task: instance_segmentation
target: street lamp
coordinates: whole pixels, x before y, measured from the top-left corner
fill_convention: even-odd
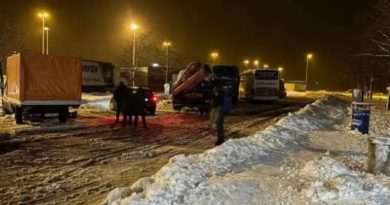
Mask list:
[[[136,53],[136,30],[139,28],[137,24],[131,23],[130,28],[133,32],[133,54],[132,58],[133,72],[133,86],[135,86],[135,82],[134,80],[135,76],[136,62],[136,55],[135,57]]]
[[[42,54],[45,54],[45,19],[50,16],[49,15],[47,12],[41,12],[37,15],[41,18],[42,18]]]
[[[309,64],[309,60],[313,58],[313,54],[309,53],[308,55],[307,53],[306,60],[306,74],[305,81],[307,87],[308,79],[308,72]]]
[[[50,54],[49,53],[49,32],[50,28],[49,27],[45,27],[44,29],[46,33],[46,55]]]
[[[243,61],[243,62],[246,68],[248,68],[249,62],[250,64],[250,60],[246,59]]]
[[[265,69],[269,68],[269,65],[268,64],[264,64],[263,66]]]
[[[169,51],[170,51],[169,49],[172,44],[171,43],[171,42],[166,41],[162,43],[164,44],[163,45],[166,49],[166,64],[165,79],[165,84],[169,83],[168,82],[168,78],[169,64]]]
[[[213,61],[213,65],[215,65],[216,61],[216,60],[219,56],[219,53],[217,52],[212,52],[211,54],[211,58]]]
[[[259,60],[255,60],[254,63],[255,68],[258,69],[259,67]]]
[[[279,73],[280,77],[282,77],[282,73],[284,69],[283,67],[278,67],[278,69],[277,69]]]

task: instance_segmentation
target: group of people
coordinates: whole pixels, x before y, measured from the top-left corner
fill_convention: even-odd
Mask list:
[[[120,113],[123,117],[122,125],[134,126],[136,129],[138,124],[138,117],[141,116],[142,117],[143,127],[147,130],[147,126],[145,116],[146,103],[145,100],[146,94],[145,90],[141,86],[137,89],[131,89],[126,86],[124,82],[120,82],[119,86],[116,87],[113,94],[113,97],[116,102],[116,119],[115,124],[119,123]],[[212,100],[211,104],[210,121],[211,126],[216,132],[217,136],[217,140],[216,145],[219,145],[223,143],[225,139],[224,128],[224,118],[229,112],[232,106],[232,98],[231,94],[228,89],[227,89],[222,86],[213,86]],[[134,116],[134,120],[132,119]]]
[[[124,127],[127,123],[131,127],[137,128],[138,124],[138,117],[141,116],[144,129],[147,129],[147,125],[145,115],[146,104],[145,100],[146,96],[146,92],[141,86],[137,89],[131,89],[125,85],[125,84],[122,80],[119,85],[114,89],[113,97],[116,103],[116,119],[115,124],[119,123],[120,114],[124,115],[123,116],[122,124]],[[134,116],[134,121],[133,119]]]

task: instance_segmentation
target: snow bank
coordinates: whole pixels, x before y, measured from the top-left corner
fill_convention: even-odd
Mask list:
[[[281,120],[274,126],[269,127],[264,131],[252,136],[246,138],[230,140],[219,146],[209,150],[201,154],[188,156],[180,155],[171,158],[168,164],[159,170],[156,174],[149,178],[143,179],[135,183],[132,187],[133,194],[109,194],[106,200],[106,204],[132,204],[136,205],[147,204],[199,204],[196,199],[204,202],[208,201],[207,194],[199,190],[199,187],[206,185],[209,180],[213,180],[219,176],[223,176],[229,173],[245,170],[254,165],[264,162],[273,157],[272,153],[279,152],[284,148],[294,143],[298,143],[301,138],[307,135],[306,132],[318,130],[331,126],[344,118],[346,109],[344,104],[336,98],[331,96],[327,96],[306,107],[295,113],[289,115]],[[256,195],[258,191],[249,191],[243,187],[245,182],[234,185],[243,188],[242,193],[237,199],[246,198],[241,196]],[[219,187],[223,187],[223,183],[219,185],[214,183],[214,187],[208,187],[208,191],[215,190]],[[122,196],[121,199],[114,199],[110,198],[111,195]],[[256,184],[247,184],[249,189]],[[248,204],[252,204],[251,199],[247,199]],[[200,193],[192,196],[191,193]],[[231,204],[243,204],[241,203],[235,203],[231,202]],[[198,192],[194,192],[197,188]]]
[[[382,137],[390,137],[390,112],[385,112],[381,109],[373,109],[371,110],[370,125],[370,135]]]
[[[172,100],[170,99],[162,99],[160,98],[157,104],[156,110],[157,109],[159,111],[171,112],[173,111],[173,107]]]
[[[372,175],[365,174],[350,170],[342,163],[330,157],[322,157],[320,159],[308,162],[302,169],[300,175],[304,179],[309,183],[309,186],[303,190],[312,201],[312,203],[329,204],[390,204],[390,190],[375,180]]]
[[[92,109],[109,110],[110,101],[112,96],[112,94],[110,93],[87,93],[83,93],[82,96],[82,102],[83,104],[79,107],[82,109]]]
[[[345,106],[340,100],[335,97],[331,96],[327,96],[321,100],[318,100],[302,109],[294,113],[290,113],[288,117],[282,119],[276,124],[284,127],[296,130],[302,130],[309,131],[320,130],[324,128],[327,128],[332,125],[340,122],[344,117],[348,110]]]
[[[199,204],[197,205],[212,204],[234,205],[241,204],[263,204],[264,200],[266,194],[263,191],[258,182],[254,180],[251,176],[243,176],[229,175],[225,177],[215,177],[206,182],[201,182],[198,186],[185,200],[185,204]]]

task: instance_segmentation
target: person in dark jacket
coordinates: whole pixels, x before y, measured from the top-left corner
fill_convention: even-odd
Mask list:
[[[134,109],[135,113],[134,122],[134,127],[137,128],[138,124],[138,116],[141,116],[144,129],[147,129],[147,125],[145,115],[146,104],[145,100],[147,96],[146,95],[146,90],[141,87],[140,87],[135,95],[135,104]]]
[[[224,142],[225,138],[224,131],[224,113],[222,107],[224,103],[224,93],[222,89],[218,89],[218,87],[214,87],[213,92],[211,107],[212,110],[210,115],[212,126],[216,128],[217,132],[217,140],[216,145],[220,145]]]
[[[123,122],[126,122],[126,115],[124,111],[125,108],[127,103],[124,101],[127,101],[127,96],[129,91],[127,87],[123,81],[121,81],[119,85],[115,88],[113,93],[113,97],[116,103],[116,119],[115,123],[118,123],[119,121],[119,117],[122,112],[123,115]]]

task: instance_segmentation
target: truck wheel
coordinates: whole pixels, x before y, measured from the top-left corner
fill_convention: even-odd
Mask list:
[[[66,106],[66,108],[61,109],[59,113],[58,114],[59,122],[63,123],[67,121],[69,117],[69,110]]]
[[[23,109],[19,107],[16,107],[15,110],[15,118],[16,124],[23,124]]]

